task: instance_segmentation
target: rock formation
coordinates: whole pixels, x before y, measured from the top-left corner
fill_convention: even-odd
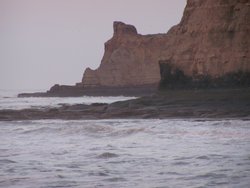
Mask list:
[[[82,83],[84,87],[98,87],[102,86],[109,87],[121,87],[134,86],[153,85],[157,85],[160,79],[159,68],[157,61],[158,61],[161,51],[163,50],[165,39],[166,38],[164,34],[160,35],[148,35],[144,36],[137,33],[137,31],[135,27],[131,25],[127,25],[121,22],[114,22],[113,26],[114,28],[114,33],[113,37],[109,41],[105,43],[105,51],[100,67],[96,70],[92,70],[87,68],[82,79]]]
[[[114,22],[114,33],[112,38],[105,43],[105,52],[99,68],[95,70],[88,68],[85,70],[82,81],[74,86],[60,86],[56,85],[45,93],[37,93],[35,96],[69,96],[94,95],[138,95],[155,92],[156,86],[160,84],[161,88],[175,88],[176,84],[178,88],[185,87],[200,87],[243,86],[250,86],[250,0],[187,0],[187,4],[181,22],[177,25],[173,27],[165,34],[145,35],[138,34],[134,26],[125,24],[121,22]],[[29,94],[23,94],[22,96],[34,96]]]
[[[148,96],[130,100],[117,102],[109,104],[101,103],[94,103],[90,105],[82,104],[76,104],[72,105],[66,104],[61,104],[57,107],[38,108],[38,109],[33,108],[17,110],[5,109],[0,110],[0,121],[17,121],[30,120],[53,119],[73,120],[86,119],[113,119],[111,118],[120,119],[126,118],[133,119],[143,119],[148,118],[152,119],[179,118],[183,119],[192,118],[203,120],[208,118],[231,119],[249,120],[250,118],[250,88],[232,89],[225,88],[227,89],[205,90],[173,90],[160,93],[157,95]]]
[[[216,79],[228,74],[240,72],[250,72],[250,54],[249,50],[250,44],[250,0],[188,0],[181,22],[177,25],[171,28],[167,34],[143,35],[138,34],[135,27],[119,22],[114,22],[114,35],[109,41],[105,43],[105,52],[100,67],[96,70],[86,69],[82,81],[83,87],[119,87],[149,85],[157,85],[160,80],[160,71],[159,62],[162,62],[182,71],[184,75],[194,79],[199,79],[209,76],[209,78]]]
[[[172,28],[168,33],[169,39],[166,46],[167,51],[164,51],[165,60],[182,70],[186,75],[194,77],[208,75],[214,78],[222,76],[226,74],[241,71],[250,71],[250,54],[249,50],[250,44],[250,0],[189,0],[185,9],[183,17],[179,25]]]

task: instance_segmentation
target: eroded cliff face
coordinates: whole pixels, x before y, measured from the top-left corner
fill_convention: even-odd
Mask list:
[[[165,35],[149,35],[145,36],[138,34],[136,28],[133,26],[125,24],[121,22],[114,22],[113,26],[114,28],[114,33],[113,37],[109,41],[105,43],[105,51],[100,67],[96,70],[86,69],[83,77],[82,82],[85,87],[98,87],[102,86],[113,87],[139,86],[140,85],[151,85],[156,84],[160,81],[159,67],[157,61],[159,59],[160,53],[164,47],[164,43],[166,40]]]
[[[182,71],[185,76],[198,79],[201,77],[208,76],[214,79],[236,72],[250,72],[250,54],[249,50],[250,44],[250,0],[188,0],[181,22],[169,30],[167,34],[143,35],[138,34],[135,27],[119,22],[114,22],[114,35],[109,41],[105,43],[105,52],[100,67],[96,70],[86,69],[82,81],[83,87],[119,87],[149,85],[157,85],[161,79],[160,74],[159,61],[163,61],[168,64]]]
[[[220,77],[228,73],[242,71],[250,71],[250,54],[249,50],[250,44],[250,0],[188,0],[183,17],[179,25],[172,28],[168,33],[170,40],[168,40],[166,47],[168,50],[164,51],[164,58],[180,69],[183,70],[186,75],[194,77],[201,75],[209,75],[212,77]]]

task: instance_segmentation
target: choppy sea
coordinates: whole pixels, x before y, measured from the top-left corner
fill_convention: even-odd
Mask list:
[[[82,120],[72,121],[54,120],[20,121],[0,122],[0,187],[7,188],[55,188],[60,187],[93,188],[97,187],[106,188],[135,188],[200,187],[234,187],[250,188],[250,121],[237,119],[153,119],[149,120],[139,119],[114,119],[112,120]],[[14,96],[1,95],[0,108],[20,109],[30,107],[34,108],[59,105],[63,103],[71,104],[78,103],[109,102],[128,99],[124,97],[110,98],[102,97],[96,98],[90,97],[68,98],[33,98],[19,99]]]

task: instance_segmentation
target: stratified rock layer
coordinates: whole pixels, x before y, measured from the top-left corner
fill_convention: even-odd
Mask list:
[[[105,52],[100,67],[96,70],[86,69],[82,81],[83,87],[120,87],[150,85],[157,85],[161,79],[160,74],[159,61],[163,61],[180,70],[187,76],[198,79],[204,76],[208,76],[212,78],[218,78],[230,73],[239,72],[250,72],[250,54],[249,50],[250,42],[250,0],[188,0],[181,22],[175,26],[166,34],[144,35],[137,34],[136,27],[119,22],[114,22],[114,35],[109,41],[105,43]]]

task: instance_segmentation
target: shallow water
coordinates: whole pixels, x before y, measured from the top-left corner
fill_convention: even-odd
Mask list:
[[[16,91],[0,90],[0,110],[7,109],[13,109],[18,110],[30,108],[36,109],[38,108],[59,107],[65,104],[69,105],[78,104],[82,104],[103,103],[112,103],[118,101],[122,101],[137,98],[135,97],[127,97],[123,96],[105,97],[100,96],[100,97],[87,96],[77,97],[39,97],[19,98],[17,97],[18,93],[20,93],[23,91]]]
[[[211,120],[207,121],[189,120],[121,120],[75,121],[48,120],[40,121],[0,122],[0,136],[1,140],[0,151],[0,187],[23,188],[85,187],[89,188],[96,187],[138,187],[142,188],[149,187],[249,187],[250,183],[250,121],[234,120]]]

